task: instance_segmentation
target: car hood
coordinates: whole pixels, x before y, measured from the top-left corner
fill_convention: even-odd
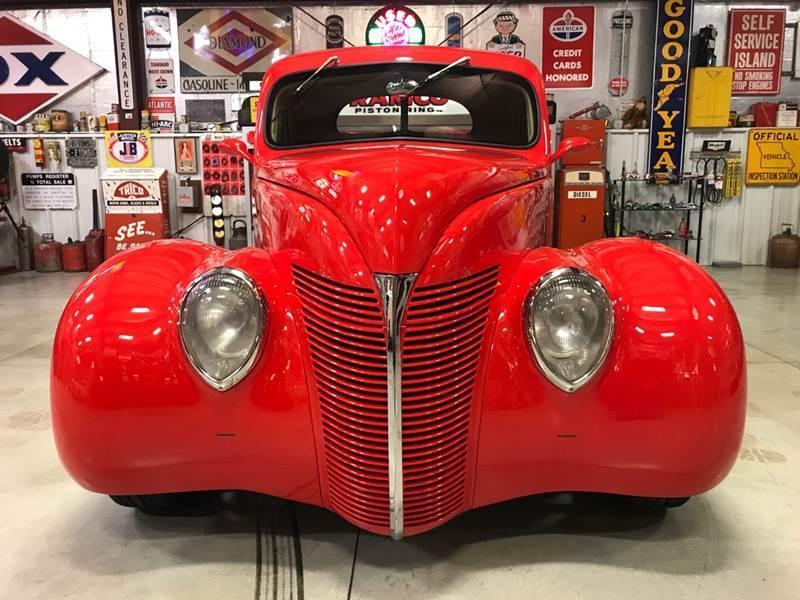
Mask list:
[[[543,165],[531,163],[523,152],[423,143],[393,142],[286,151],[259,163],[257,176],[313,197],[328,206],[341,221],[361,251],[372,272],[394,273],[419,273],[449,223],[467,206],[482,198],[545,176],[547,172]]]

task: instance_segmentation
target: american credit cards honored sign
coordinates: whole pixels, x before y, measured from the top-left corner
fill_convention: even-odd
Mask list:
[[[658,7],[650,122],[648,172],[656,176],[678,175],[682,172],[686,116],[686,105],[693,6],[692,0],[659,0]]]
[[[591,88],[594,84],[594,46],[595,8],[591,6],[543,7],[542,58],[542,72],[546,89],[568,89]]]
[[[784,9],[732,9],[729,14],[727,64],[734,68],[733,83],[733,96],[743,96],[776,95],[780,93],[786,13]]]

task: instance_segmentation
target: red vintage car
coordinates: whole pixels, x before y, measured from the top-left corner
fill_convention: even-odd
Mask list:
[[[161,241],[117,255],[89,276],[69,301],[57,330],[52,369],[52,413],[57,447],[65,467],[81,486],[143,510],[161,509],[192,491],[246,490],[325,507],[363,529],[397,538],[430,530],[466,510],[514,498],[553,491],[592,491],[649,498],[660,506],[674,506],[719,484],[736,460],[744,426],[746,383],[742,335],[734,311],[718,285],[692,260],[659,244],[633,239],[605,239],[566,252],[550,247],[553,216],[552,166],[559,156],[587,140],[566,140],[552,153],[542,77],[532,63],[521,58],[475,50],[433,47],[341,49],[290,56],[276,63],[264,77],[253,154],[239,141],[225,146],[254,164],[253,203],[256,246],[233,252],[187,240]]]

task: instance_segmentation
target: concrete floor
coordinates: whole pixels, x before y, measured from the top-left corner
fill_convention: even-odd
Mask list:
[[[730,477],[717,489],[660,518],[625,515],[617,505],[595,499],[532,498],[475,511],[434,532],[397,543],[368,534],[359,534],[344,521],[322,510],[269,500],[229,510],[207,517],[161,518],[142,516],[81,489],[66,476],[56,457],[49,424],[48,371],[53,333],[60,310],[81,276],[64,274],[0,276],[0,540],[0,598],[162,599],[421,598],[603,598],[798,599],[796,568],[800,558],[800,476],[793,468],[800,459],[800,278],[799,272],[752,267],[735,270],[712,270],[736,306],[747,340],[750,397],[747,433],[740,459]]]

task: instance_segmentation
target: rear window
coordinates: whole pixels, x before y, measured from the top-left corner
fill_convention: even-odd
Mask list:
[[[386,85],[395,82],[421,82],[430,74],[444,66],[398,63],[354,67],[329,67],[300,94],[295,91],[313,72],[298,73],[281,79],[272,90],[267,110],[266,135],[270,145],[288,147],[398,137],[451,140],[460,142],[515,147],[527,147],[537,140],[538,132],[538,109],[533,90],[525,79],[511,73],[462,67],[455,68],[408,96],[388,95]]]

